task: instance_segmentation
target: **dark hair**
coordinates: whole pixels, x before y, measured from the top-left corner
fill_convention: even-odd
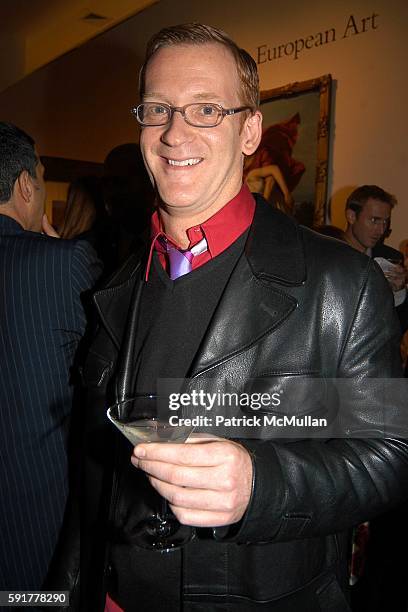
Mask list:
[[[31,177],[36,178],[36,167],[39,160],[34,150],[35,143],[33,139],[21,129],[9,123],[4,122],[0,122],[0,204],[8,202],[11,199],[15,182],[23,171],[27,171]]]
[[[212,43],[220,43],[231,52],[235,61],[238,75],[241,85],[241,101],[243,105],[247,105],[255,111],[259,105],[259,78],[256,63],[249,53],[239,47],[224,31],[203,24],[195,23],[189,23],[163,28],[150,39],[147,45],[145,59],[140,72],[139,85],[140,95],[144,95],[146,67],[149,61],[160,48],[178,45],[196,45]]]
[[[61,238],[70,239],[75,237],[91,229],[97,220],[104,216],[104,206],[100,182],[99,178],[95,176],[83,176],[71,182],[68,189],[66,210],[65,211],[64,220],[60,234]]]
[[[392,209],[397,203],[396,197],[375,185],[363,185],[354,190],[347,199],[346,204],[346,210],[350,209],[354,211],[358,217],[365,203],[370,199],[378,200],[389,205]]]
[[[126,230],[138,233],[141,227],[146,227],[150,221],[150,217],[153,211],[153,204],[155,195],[153,187],[146,170],[139,144],[135,143],[124,143],[111,150],[104,161],[104,174],[102,180],[102,189],[104,201],[108,214]]]

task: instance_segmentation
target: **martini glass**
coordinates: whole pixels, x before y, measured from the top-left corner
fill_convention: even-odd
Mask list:
[[[131,398],[117,403],[108,408],[107,415],[109,419],[134,446],[140,443],[158,442],[163,443],[182,443],[186,441],[194,427],[180,426],[172,426],[159,410],[159,397],[154,394],[136,394]],[[194,528],[181,524],[173,514],[166,499],[162,496],[160,506],[153,515],[151,515],[140,523],[132,535],[132,541],[137,545],[143,548],[165,552],[180,548],[194,537]]]

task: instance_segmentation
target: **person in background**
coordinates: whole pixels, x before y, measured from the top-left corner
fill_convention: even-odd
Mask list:
[[[400,252],[388,246],[383,244],[384,235],[389,231],[391,220],[392,211],[397,202],[395,197],[378,186],[374,185],[363,185],[354,190],[349,196],[346,202],[345,213],[347,223],[346,238],[350,245],[357,250],[373,258],[378,258],[378,262],[384,273],[394,294],[394,301],[403,334],[408,328],[408,297],[406,289],[406,274],[403,264],[403,258]]]
[[[61,238],[68,239],[86,236],[93,230],[100,217],[105,213],[99,178],[94,176],[86,176],[77,179],[70,184],[68,188],[67,199],[63,223],[60,232]],[[89,241],[94,242],[91,236]]]
[[[408,531],[405,527],[406,503],[389,512],[385,513],[374,519],[367,528],[369,532],[369,540],[365,550],[365,568],[360,579],[352,589],[353,611],[358,612],[382,612],[386,607],[396,612],[406,612],[407,598],[404,579],[405,553],[408,536]],[[350,245],[357,250],[373,258],[379,258],[378,262],[383,269],[385,275],[394,294],[394,301],[401,327],[401,344],[402,364],[405,370],[403,333],[408,329],[408,302],[405,286],[405,272],[403,266],[403,257],[400,252],[384,244],[384,240],[390,233],[392,210],[398,202],[394,196],[376,185],[364,185],[355,189],[347,198],[345,211],[347,223],[346,238]],[[385,314],[380,310],[376,315],[381,319]]]
[[[111,220],[106,210],[103,196],[101,180],[95,176],[85,176],[77,179],[71,183],[68,190],[66,210],[60,236],[64,239],[72,239],[85,240],[92,245],[102,263],[105,272],[111,270],[115,258],[114,233]]]
[[[124,143],[111,150],[104,161],[104,169],[102,181],[102,188],[105,207],[108,215],[110,227],[110,260],[105,262],[105,270],[111,272],[118,268],[138,246],[141,236],[147,230],[154,207],[154,199],[155,195],[144,165],[139,145],[135,143]]]
[[[70,375],[79,341],[85,329],[85,316],[81,298],[94,284],[100,272],[100,265],[93,250],[87,243],[58,240],[44,213],[45,197],[44,169],[32,138],[16,126],[1,121],[0,126],[0,452],[0,591],[20,591],[39,590],[47,572],[61,526],[68,490],[67,440],[73,392]]]

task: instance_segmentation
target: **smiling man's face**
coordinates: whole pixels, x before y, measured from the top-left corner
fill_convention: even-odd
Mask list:
[[[250,154],[253,147],[248,148],[248,134],[247,123],[253,121],[259,122],[259,117],[246,117],[244,125],[241,114],[225,117],[218,126],[209,128],[194,127],[186,123],[180,113],[175,112],[170,123],[164,126],[146,127],[141,130],[141,147],[147,169],[160,197],[162,207],[170,214],[181,216],[204,216],[208,218],[221,208],[239,192],[242,182],[243,153]],[[216,42],[198,45],[179,45],[160,49],[148,63],[145,82],[144,102],[161,102],[177,107],[196,102],[214,102],[226,108],[240,107],[243,103],[239,95],[241,90],[234,58],[227,48]]]

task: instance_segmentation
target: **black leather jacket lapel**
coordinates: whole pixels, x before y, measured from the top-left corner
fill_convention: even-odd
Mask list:
[[[194,362],[190,373],[192,377],[202,373],[244,351],[282,323],[296,307],[297,303],[294,298],[266,282],[261,281],[254,276],[249,266],[247,259],[243,256],[237,266],[230,279],[208,329]]]
[[[101,321],[117,349],[119,350],[121,346],[128,318],[129,309],[132,301],[136,283],[142,283],[141,276],[141,260],[137,261],[134,255],[127,263],[115,276],[104,289],[98,291],[94,294],[93,298]]]
[[[257,197],[257,205],[254,219],[248,237],[244,253],[237,265],[229,281],[189,373],[193,377],[206,371],[245,350],[278,327],[296,307],[297,303],[294,297],[285,292],[285,287],[298,286],[305,281],[306,271],[303,247],[298,226],[287,216],[271,208],[262,198]]]

